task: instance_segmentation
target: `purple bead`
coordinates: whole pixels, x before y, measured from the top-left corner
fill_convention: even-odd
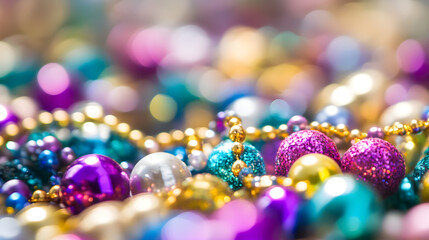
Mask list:
[[[36,141],[32,140],[28,141],[25,145],[25,148],[27,152],[27,153],[31,154],[35,154],[38,148]]]
[[[20,194],[28,199],[31,197],[31,192],[28,186],[22,181],[17,179],[13,179],[4,183],[1,189],[1,192],[7,195],[9,195],[15,192],[20,193]]]
[[[367,138],[369,139],[364,139],[351,146],[345,153],[343,157],[341,167],[344,172],[354,174],[358,179],[368,183],[378,190],[383,197],[390,195],[397,191],[401,181],[405,175],[405,163],[401,154],[391,143],[377,138]]]
[[[381,128],[377,127],[371,127],[368,131],[368,138],[377,138],[384,139],[385,135],[384,131]]]
[[[62,149],[60,155],[62,163],[62,164],[67,165],[71,164],[76,158],[74,151],[69,147],[66,147]]]
[[[16,123],[18,121],[18,117],[9,109],[3,105],[0,104],[0,129],[1,129],[7,125],[7,123],[12,122]]]
[[[283,140],[277,152],[275,168],[276,175],[287,176],[289,170],[294,162],[302,156],[307,154],[314,153],[324,154],[325,155],[332,158],[341,167],[340,156],[336,146],[333,140],[328,137],[324,134],[318,131],[312,130],[303,130],[292,134],[288,137]]]
[[[123,200],[128,197],[130,193],[129,180],[127,173],[123,170],[119,164],[109,157],[97,154],[88,154],[77,159],[69,166],[65,172],[61,182],[61,201],[73,215],[81,212],[86,208],[97,203],[110,200]]]
[[[271,175],[275,175],[275,158],[272,157],[276,155],[276,154],[280,146],[282,141],[276,139],[276,140],[269,142],[265,143],[261,148],[260,152],[265,162],[266,174]]]
[[[294,190],[281,186],[273,186],[264,191],[264,192],[259,198],[256,205],[263,213],[281,224],[286,232],[291,233],[295,227],[297,219],[298,212],[302,199]]]
[[[49,151],[55,152],[59,151],[61,148],[61,144],[57,138],[53,136],[47,136],[43,138],[44,145],[44,149],[47,150],[51,150]]]
[[[306,127],[308,124],[308,122],[306,118],[300,115],[296,115],[289,119],[289,120],[287,124],[288,128],[288,133],[291,134],[291,133],[300,131],[306,129]]]

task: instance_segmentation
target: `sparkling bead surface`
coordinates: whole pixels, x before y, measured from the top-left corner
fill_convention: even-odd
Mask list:
[[[304,155],[312,153],[316,153],[323,154],[331,158],[341,167],[340,156],[336,146],[334,142],[328,137],[322,133],[318,131],[312,130],[304,130],[291,134],[290,136],[283,140],[277,152],[275,167],[275,171],[276,175],[287,176],[289,170],[294,162],[298,159]]]
[[[233,141],[227,140],[222,142],[217,146],[213,150],[209,158],[207,168],[208,168],[208,172],[218,177],[227,182],[232,189],[235,190],[239,189],[242,185],[242,183],[237,176],[234,175],[231,169],[236,159],[232,150]],[[254,176],[259,176],[265,174],[265,165],[262,157],[255,147],[248,143],[243,143],[244,147],[244,150],[240,158],[253,172]]]
[[[367,138],[369,139],[364,139],[351,146],[345,153],[341,164],[343,172],[351,173],[359,179],[372,185],[381,195],[385,197],[392,194],[397,191],[400,183],[405,176],[405,165],[404,160],[400,152],[390,143],[381,139],[375,138]]]

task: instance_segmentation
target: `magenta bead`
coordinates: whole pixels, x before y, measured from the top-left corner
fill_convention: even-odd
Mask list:
[[[304,130],[291,134],[290,136],[283,140],[278,150],[276,158],[275,169],[276,175],[287,176],[289,170],[294,162],[302,156],[308,154],[313,153],[317,153],[326,155],[334,160],[341,166],[340,157],[336,146],[332,139],[331,139],[324,134],[318,131],[312,130]]]
[[[71,164],[76,158],[74,151],[69,147],[66,147],[61,150],[60,155],[62,163],[62,164],[67,165]]]
[[[78,214],[86,208],[97,203],[109,200],[123,200],[128,197],[130,193],[129,180],[128,176],[125,171],[121,168],[119,164],[109,157],[97,154],[89,154],[76,159],[67,169],[61,181],[61,202],[74,214]]]
[[[383,139],[385,135],[382,129],[378,127],[371,127],[368,131],[368,138],[378,138]]]
[[[290,134],[294,132],[300,131],[306,129],[308,122],[306,118],[300,115],[296,115],[289,119],[289,120],[287,124],[288,128],[288,133]]]
[[[392,144],[384,140],[376,138],[367,138],[369,139],[364,139],[351,146],[344,154],[341,165],[343,172],[347,172],[356,175],[357,179],[368,183],[374,187],[384,197],[396,192],[402,179],[405,177],[405,163],[401,154]]]
[[[429,218],[429,203],[423,203],[414,207],[408,211],[403,220],[401,238],[404,240],[429,239],[429,226],[428,222]]]
[[[49,151],[55,152],[59,151],[61,148],[61,144],[57,138],[53,136],[47,136],[43,138],[44,145],[44,149],[47,150],[51,150]]]
[[[0,191],[8,196],[15,192],[19,193],[23,196],[28,199],[31,197],[31,192],[29,188],[26,183],[20,180],[16,179],[12,179],[4,183]]]

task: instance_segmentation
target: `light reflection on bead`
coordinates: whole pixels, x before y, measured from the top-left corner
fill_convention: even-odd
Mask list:
[[[188,156],[188,162],[189,166],[190,166],[197,171],[203,170],[207,165],[207,161],[208,159],[204,152],[199,150],[193,150]]]

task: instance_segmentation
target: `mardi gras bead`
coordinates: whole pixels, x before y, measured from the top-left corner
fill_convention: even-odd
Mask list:
[[[17,179],[13,179],[4,183],[1,189],[1,192],[7,195],[9,195],[15,192],[19,193],[23,196],[28,199],[31,197],[31,193],[29,187],[22,181]]]
[[[61,216],[57,214],[58,207],[44,203],[36,203],[30,205],[26,207],[21,211],[17,214],[17,218],[23,226],[34,232],[41,228],[45,226],[53,225],[57,225],[61,224],[64,220]]]
[[[232,190],[236,190],[242,187],[242,183],[237,175],[236,177],[232,170],[233,165],[236,161],[234,154],[232,150],[233,142],[228,140],[222,142],[217,146],[213,150],[209,157],[207,165],[208,172],[214,175],[227,182]],[[265,166],[262,157],[255,147],[248,143],[243,143],[243,152],[240,157],[240,160],[246,164],[248,168],[252,170],[255,176],[259,176],[265,174]]]
[[[387,209],[392,209],[407,210],[416,205],[419,203],[419,197],[417,193],[417,187],[415,186],[415,182],[413,181],[411,176],[406,176],[401,182],[397,191],[393,194],[388,197],[384,200],[384,204]]]
[[[144,192],[167,192],[173,189],[180,187],[182,183],[187,177],[191,177],[191,173],[185,164],[175,156],[168,153],[159,152],[150,154],[140,160],[133,169],[130,176],[131,194],[133,195]]]
[[[303,201],[301,197],[298,193],[291,189],[286,187],[280,186],[272,186],[264,191],[259,198],[256,203],[257,208],[261,210],[264,214],[268,215],[274,219],[281,224],[284,230],[290,234],[295,227],[297,220],[297,216],[300,205]]]
[[[414,207],[409,211],[408,211],[403,220],[401,238],[405,240],[428,239],[429,237],[429,224],[428,226],[427,221],[429,214],[429,203],[423,203]]]
[[[323,182],[330,177],[334,175],[342,173],[340,168],[336,162],[331,158],[325,155],[321,154],[308,154],[299,158],[292,166],[289,171],[288,176],[290,178],[297,183],[301,181],[308,181],[308,185],[306,193],[308,197],[312,196],[319,186]]]
[[[275,171],[277,175],[287,176],[289,170],[294,162],[301,157],[307,154],[316,153],[323,154],[331,158],[341,167],[340,157],[336,146],[334,142],[328,137],[322,133],[318,131],[310,130],[304,130],[291,134],[290,136],[283,140],[278,150],[276,158]]]
[[[14,192],[6,198],[6,202],[7,212],[10,214],[16,213],[23,209],[23,208],[29,204],[27,200],[24,196],[17,192]]]
[[[69,166],[65,172],[61,182],[61,201],[73,215],[79,213],[87,207],[99,202],[110,200],[122,200],[128,197],[130,189],[128,176],[125,171],[121,168],[119,164],[112,159],[103,155],[93,154],[88,154],[77,159]]]
[[[400,183],[405,176],[405,164],[401,154],[391,143],[377,138],[367,138],[369,139],[364,139],[354,144],[346,151],[342,160],[342,167],[343,171],[355,175],[358,179],[368,183],[374,187],[384,197],[392,194],[397,191]]]
[[[426,174],[429,169],[429,155],[427,155],[421,159],[416,165],[412,173],[413,180],[418,184],[422,181],[423,176]]]
[[[315,234],[320,237],[333,237],[333,239],[369,239],[375,235],[379,228],[382,216],[382,208],[380,200],[367,185],[354,179],[354,177],[345,175],[334,176],[325,181],[309,202],[306,211],[310,225],[314,228]]]
[[[76,230],[79,232],[91,237],[95,239],[104,239],[109,240],[124,239],[120,223],[120,211],[122,204],[118,201],[107,201],[92,206],[84,210],[82,213],[75,217],[77,221]]]
[[[181,189],[179,194],[174,198],[170,198],[171,203],[170,207],[174,209],[197,210],[206,212],[210,212],[215,210],[223,206],[223,205],[231,200],[233,193],[229,187],[227,183],[216,177],[210,174],[198,174],[184,181]]]

